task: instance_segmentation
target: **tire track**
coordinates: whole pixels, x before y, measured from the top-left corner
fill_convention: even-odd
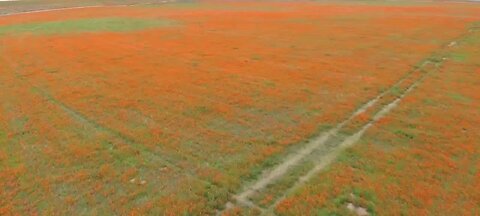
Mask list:
[[[134,2],[127,4],[114,4],[110,5],[104,4],[93,5],[83,6],[63,7],[59,7],[55,8],[55,7],[48,9],[39,9],[35,10],[35,9],[28,11],[13,12],[7,13],[2,14],[0,10],[0,17],[4,17],[18,15],[31,14],[47,12],[62,11],[68,10],[83,9],[93,8],[114,7],[124,7],[141,5],[158,4],[163,4],[176,2],[176,0],[168,0],[170,1],[149,2],[139,3],[141,2]],[[46,8],[49,5],[45,5]]]
[[[0,14],[0,17],[4,17],[17,15],[30,14],[46,12],[60,11],[67,10],[82,9],[93,8],[106,7],[102,5],[93,5],[91,6],[86,6],[68,7],[62,8],[46,9],[42,9],[29,11],[19,12],[14,12],[10,13]],[[127,6],[126,4],[125,6]]]
[[[262,208],[249,201],[248,198],[258,191],[264,189],[269,185],[281,178],[293,167],[302,162],[300,161],[315,151],[323,147],[324,147],[329,140],[337,135],[340,131],[343,128],[354,119],[361,114],[367,111],[371,107],[372,107],[393,89],[398,86],[411,77],[420,72],[423,67],[430,63],[429,59],[422,61],[419,67],[414,69],[409,72],[386,90],[382,92],[372,99],[368,101],[357,109],[343,121],[338,124],[333,128],[323,133],[296,152],[290,155],[286,160],[274,167],[252,184],[244,189],[242,192],[233,196],[234,202],[244,206],[251,207],[261,210],[261,212],[268,212]],[[228,202],[225,206],[224,210],[218,212],[217,215],[221,215],[226,211],[234,207],[234,203]]]
[[[432,54],[417,67],[408,73],[388,89],[366,103],[356,110],[345,120],[337,125],[337,126],[322,134],[308,144],[279,164],[267,172],[251,185],[246,187],[241,193],[233,196],[233,202],[240,206],[253,207],[259,209],[262,215],[274,215],[274,208],[283,201],[287,196],[295,191],[313,177],[334,161],[339,154],[345,149],[353,145],[360,140],[366,131],[398,105],[404,97],[420,85],[430,73],[439,69],[443,62],[447,59],[444,50],[449,48],[448,44],[441,46],[439,51]],[[265,208],[259,207],[247,199],[254,194],[264,189],[271,184],[282,178],[291,168],[297,166],[303,159],[313,155],[315,150],[320,150],[324,147],[328,147],[326,153],[316,160],[315,166],[304,175],[298,178],[296,182],[279,197],[274,200],[273,204]],[[328,141],[337,136],[341,130],[356,117],[373,107],[394,88],[399,87],[405,81],[412,77],[413,82],[399,95],[390,100],[388,104],[380,106],[379,110],[375,112],[372,118],[358,130],[346,138],[341,143],[331,146],[326,146]],[[232,202],[228,202],[223,210],[217,212],[217,215],[221,215],[236,205]],[[452,41],[454,42],[463,39],[469,33],[464,33]],[[427,72],[422,72],[425,66],[432,64],[434,68],[425,70]],[[413,77],[417,71],[421,73],[419,77]],[[471,28],[469,32],[473,32]]]
[[[318,160],[314,168],[312,169],[306,174],[300,177],[295,183],[295,184],[286,191],[278,198],[274,202],[274,204],[270,205],[267,209],[262,212],[262,215],[273,214],[274,208],[283,201],[287,196],[291,194],[302,186],[312,178],[326,167],[332,163],[338,156],[344,150],[352,146],[361,139],[365,132],[377,122],[384,117],[394,109],[401,101],[404,97],[420,85],[424,80],[432,71],[428,71],[428,72],[424,74],[417,80],[407,88],[404,92],[391,102],[380,109],[367,124],[363,125],[360,130],[344,139],[342,142],[329,152]],[[434,64],[435,66],[434,71],[437,71],[441,62],[437,63],[429,62],[426,64]]]
[[[162,166],[167,167],[175,171],[181,176],[185,176],[201,183],[215,188],[220,186],[213,184],[209,181],[201,178],[195,174],[195,169],[190,170],[186,170],[182,167],[178,165],[177,159],[164,153],[164,154],[153,152],[141,142],[132,137],[126,135],[119,131],[103,125],[92,119],[84,115],[80,112],[55,98],[46,90],[33,84],[23,75],[17,72],[17,69],[13,69],[14,71],[15,78],[19,80],[32,88],[33,91],[48,102],[58,107],[75,121],[83,125],[83,127],[91,129],[98,132],[102,132],[110,136],[115,139],[118,139],[128,145],[140,155],[144,156],[155,163],[162,164]],[[4,62],[9,60],[5,58],[1,61],[9,64],[7,65],[12,65],[11,62]],[[113,144],[109,144],[112,150],[116,148]]]
[[[104,126],[82,114],[78,111],[72,108],[50,95],[48,91],[31,83],[25,76],[17,72],[18,68],[14,68],[14,75],[20,80],[27,83],[37,93],[51,103],[59,107],[76,121],[87,127],[109,134],[114,137],[118,138],[135,149],[152,158],[158,160],[167,164],[170,168],[181,169],[181,168],[171,161],[174,159],[166,159],[152,152],[138,141],[134,138],[128,136],[109,127]],[[132,3],[128,4],[106,5],[97,5],[53,8],[54,9],[43,9],[28,11],[0,14],[0,17],[4,17],[18,15],[40,13],[47,12],[94,8],[111,7],[126,7],[147,4],[153,4],[153,2],[148,3]],[[170,0],[162,3],[170,3],[175,2],[175,0]],[[11,61],[7,57],[4,61]],[[10,62],[5,62],[9,65],[13,65]]]
[[[84,127],[99,132],[107,134],[113,138],[117,139],[130,146],[133,150],[137,151],[139,155],[143,155],[147,157],[151,160],[161,164],[171,169],[179,172],[185,169],[177,165],[175,158],[172,157],[166,154],[155,153],[141,142],[134,138],[112,128],[105,126],[90,118],[59,100],[54,97],[45,89],[34,84],[24,75],[19,72],[19,68],[13,66],[12,60],[6,55],[1,55],[4,56],[0,59],[4,66],[10,66],[13,74],[16,79],[24,83],[32,88],[32,91],[50,103],[58,107],[75,121]],[[183,173],[187,176],[211,186],[211,183],[198,177],[194,174],[196,170],[194,170]],[[113,150],[116,147],[110,144],[110,146]],[[0,52],[3,52],[1,46],[0,47]]]

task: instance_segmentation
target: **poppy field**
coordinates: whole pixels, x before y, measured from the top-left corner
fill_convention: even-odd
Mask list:
[[[479,214],[479,183],[478,160],[480,135],[479,121],[480,29],[480,5],[466,3],[296,2],[219,2],[153,3],[144,4],[110,5],[0,16],[0,215],[361,215],[360,210],[372,215],[434,215]]]
[[[314,214],[347,214],[351,211],[344,207],[349,203],[367,208],[371,215],[476,215],[480,213],[479,199],[480,174],[478,169],[480,165],[479,156],[479,105],[480,39],[480,31],[472,30],[469,34],[441,52],[446,60],[441,67],[430,72],[418,89],[405,99],[402,105],[382,120],[368,132],[358,145],[345,151],[332,166],[313,178],[311,182],[301,187],[278,205],[276,209],[278,215],[297,215],[301,213]]]

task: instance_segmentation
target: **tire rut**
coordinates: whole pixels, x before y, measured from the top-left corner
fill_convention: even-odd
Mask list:
[[[431,64],[433,64],[435,72],[446,58],[437,59],[439,57],[433,54],[421,62],[418,66],[408,73],[389,88],[368,101],[335,127],[320,135],[296,152],[292,153],[288,158],[276,166],[264,172],[262,176],[239,193],[233,196],[231,201],[226,204],[223,210],[218,210],[217,215],[221,215],[230,209],[234,208],[236,205],[250,207],[252,206],[260,211],[262,215],[274,215],[273,210],[287,195],[293,192],[335,160],[336,157],[345,149],[356,143],[371,126],[386,115],[399,104],[402,99],[409,93],[415,89],[432,71],[422,72],[425,67]],[[260,193],[268,186],[274,183],[285,176],[291,169],[299,164],[303,159],[312,155],[315,151],[322,150],[325,148],[326,153],[321,156],[317,161],[315,167],[302,176],[288,189],[267,208],[263,208],[250,201],[249,198],[256,193]],[[380,110],[375,110],[374,117],[370,120],[359,129],[339,143],[330,146],[326,146],[329,140],[338,136],[342,129],[354,119],[376,105],[394,89],[410,79],[413,81],[403,92],[385,105],[381,104]],[[423,73],[419,76],[415,77],[415,73]],[[462,34],[460,38],[465,37]]]
[[[262,212],[262,215],[274,215],[273,211],[277,205],[281,203],[289,194],[291,194],[307,182],[326,167],[332,163],[338,156],[344,150],[352,146],[360,140],[367,130],[393,110],[401,101],[404,97],[420,85],[424,80],[432,71],[423,74],[423,75],[406,89],[402,94],[392,101],[383,107],[373,116],[371,120],[364,125],[355,133],[345,138],[341,143],[337,145],[326,154],[321,157],[317,162],[314,168],[313,168],[306,174],[300,177],[295,183],[295,184],[286,191],[278,198],[274,202],[274,204],[270,205],[267,209]],[[435,64],[435,72],[439,67],[439,63],[428,62],[431,64]]]
[[[82,125],[86,128],[92,129],[94,131],[101,132],[110,135],[112,138],[117,139],[130,146],[134,150],[138,151],[139,154],[151,159],[151,160],[162,164],[171,169],[179,172],[185,169],[177,165],[176,159],[166,154],[156,153],[134,138],[124,134],[124,133],[103,125],[96,121],[86,116],[80,112],[52,96],[47,90],[34,84],[24,75],[18,72],[18,68],[13,67],[12,72],[16,79],[31,87],[33,92],[52,104],[58,107],[74,120]],[[211,183],[197,177],[194,173],[194,171],[190,171],[187,173],[183,173],[187,176],[210,185]],[[3,60],[4,66],[13,65],[7,55],[4,55]]]

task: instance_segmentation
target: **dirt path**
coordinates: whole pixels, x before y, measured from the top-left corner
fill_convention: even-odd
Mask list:
[[[72,7],[64,8],[46,9],[35,10],[31,11],[19,12],[8,13],[4,14],[0,14],[0,17],[12,16],[16,15],[29,14],[40,13],[45,12],[60,11],[67,10],[80,9],[93,8],[106,7],[101,5],[97,5],[95,6],[86,6]]]
[[[296,152],[292,153],[287,159],[263,174],[260,178],[247,187],[241,192],[233,196],[235,202],[240,205],[246,206],[260,210],[263,213],[266,209],[261,208],[247,199],[257,192],[265,188],[269,185],[280,179],[293,167],[299,164],[306,157],[311,154],[316,150],[320,149],[325,146],[330,139],[338,134],[340,130],[358,116],[366,111],[373,106],[392,89],[398,86],[403,82],[413,76],[415,71],[420,70],[418,69],[409,72],[394,84],[387,90],[381,93],[363,105],[352,113],[348,118],[337,125],[335,127],[320,135]],[[336,157],[332,154],[325,157],[325,161],[317,165],[313,170],[320,170]],[[225,205],[225,209],[216,215],[220,215],[227,210],[232,208],[236,205],[230,202]],[[431,62],[427,60],[421,64],[420,68],[424,67]],[[368,127],[363,130],[367,129],[375,122],[370,122]],[[352,143],[353,137],[348,141]],[[312,175],[319,171],[314,171],[311,175]],[[357,137],[362,135],[353,135]],[[386,113],[382,113],[383,117]],[[298,180],[302,182],[306,180]],[[394,107],[388,109],[388,111],[393,108]]]
[[[115,4],[109,5],[103,4],[84,6],[61,7],[53,8],[48,8],[50,6],[46,5],[44,6],[48,9],[36,9],[25,11],[13,12],[9,12],[2,14],[1,9],[0,12],[0,17],[12,16],[17,15],[30,14],[47,12],[60,11],[70,10],[81,9],[93,8],[112,7],[125,7],[138,5],[159,4],[173,3],[177,1],[175,0],[165,0],[167,1],[149,2],[138,2],[119,4]]]
[[[221,215],[225,212],[237,205],[258,209],[264,215],[273,215],[274,208],[290,194],[295,191],[327,166],[332,163],[335,159],[342,151],[358,142],[367,130],[397,106],[405,96],[415,89],[432,71],[436,71],[446,59],[446,58],[431,60],[426,60],[416,69],[408,73],[393,85],[388,90],[381,93],[374,98],[370,100],[352,113],[347,119],[340,123],[335,127],[320,135],[296,152],[293,153],[282,162],[271,169],[266,171],[255,181],[246,187],[239,193],[231,197],[233,202],[228,202],[223,210],[218,212],[217,215]],[[324,155],[317,159],[313,168],[304,175],[298,178],[296,182],[279,197],[274,200],[273,204],[264,209],[249,200],[254,194],[259,193],[268,186],[283,178],[292,168],[302,163],[302,159],[306,158],[319,149],[322,149],[331,138],[335,137],[339,132],[342,129],[356,117],[365,112],[371,107],[375,105],[392,90],[408,79],[414,76],[414,71],[422,71],[427,65],[432,65],[435,67],[429,70],[418,77],[414,77],[413,81],[402,93],[385,105],[381,106],[380,110],[376,112],[371,120],[364,125],[352,135],[344,139],[341,143],[336,145]],[[442,48],[448,48],[452,41]],[[463,38],[467,33],[459,36],[459,38]]]
[[[326,167],[333,162],[342,151],[358,142],[367,130],[396,107],[404,97],[417,87],[432,71],[429,71],[421,76],[421,77],[412,84],[399,96],[394,100],[388,104],[382,107],[373,117],[371,121],[361,127],[361,129],[356,132],[352,135],[346,138],[334,149],[318,160],[314,168],[312,168],[309,172],[298,179],[293,186],[283,193],[279,198],[275,200],[274,204],[268,207],[268,209],[263,211],[264,215],[268,213],[273,214],[273,211],[278,204],[285,199],[288,195],[292,193],[302,186],[308,181],[315,176]],[[435,64],[435,72],[441,63],[435,63],[428,61],[423,65],[430,64]]]
[[[441,56],[437,56],[437,59],[433,61],[430,60],[424,61],[418,70],[420,70],[428,65],[434,65],[433,69],[428,70],[417,79],[402,93],[389,103],[385,105],[365,124],[357,131],[353,134],[347,137],[338,145],[332,150],[325,155],[318,159],[314,167],[304,175],[298,178],[296,182],[279,197],[273,202],[273,204],[262,210],[262,215],[275,215],[274,212],[275,207],[279,205],[286,197],[296,191],[319,173],[336,159],[342,151],[353,145],[359,141],[368,129],[398,106],[404,97],[410,93],[415,89],[432,73],[438,71],[441,66],[447,59],[445,52]],[[442,48],[449,48],[453,46],[450,44],[455,44],[463,38],[467,37],[469,33],[473,32],[475,27],[473,27],[467,32],[461,35],[455,40],[454,40]]]

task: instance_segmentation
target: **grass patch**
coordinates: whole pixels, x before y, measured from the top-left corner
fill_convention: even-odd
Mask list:
[[[184,116],[193,117],[191,118],[196,118],[209,113],[213,111],[208,107],[204,106],[198,106],[193,108],[185,110],[183,113]]]
[[[6,141],[7,137],[7,133],[1,129],[0,130],[0,143],[2,143]]]
[[[258,61],[264,60],[262,59],[264,58],[260,55],[256,54],[251,56],[251,60]]]
[[[244,11],[261,12],[276,11],[280,11],[285,10],[280,7],[260,5],[255,5],[251,6],[247,5],[245,6],[235,5],[223,4],[209,3],[205,3],[190,1],[186,1],[184,2],[177,2],[153,4],[143,5],[139,5],[136,7],[149,8],[161,8],[179,10],[209,10],[232,11]]]
[[[423,99],[423,104],[430,106],[438,106],[439,103],[437,103],[439,102],[430,98],[425,98],[427,99]]]
[[[167,19],[144,19],[130,18],[110,17],[108,18],[96,18],[86,19],[70,20],[46,22],[27,23],[3,26],[0,27],[0,36],[11,34],[37,34],[41,35],[62,34],[74,33],[97,32],[122,32],[135,31],[145,29],[150,29],[160,27],[166,27],[178,24],[175,21]]]
[[[468,55],[465,53],[454,53],[450,55],[452,56],[451,57],[454,61],[459,62],[464,62],[468,59]]]
[[[395,131],[394,134],[400,137],[411,140],[415,138],[415,135],[404,130],[401,130],[399,129]]]
[[[457,93],[449,93],[448,96],[455,100],[459,102],[466,103],[470,103],[471,101],[471,99],[467,97]]]
[[[391,94],[397,97],[400,97],[403,93],[404,92],[402,88],[401,90],[401,87],[397,86],[395,86],[391,88],[390,91]]]

